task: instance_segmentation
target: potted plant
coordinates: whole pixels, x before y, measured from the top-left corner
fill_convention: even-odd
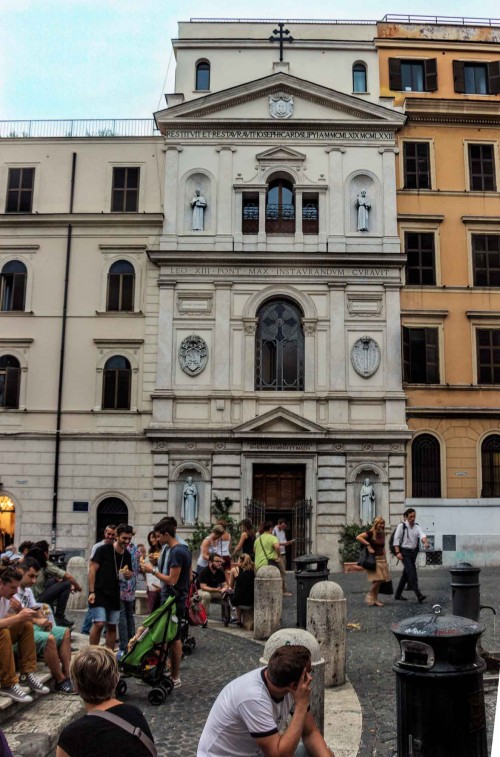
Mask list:
[[[358,542],[356,538],[359,534],[369,530],[370,525],[355,524],[346,524],[341,527],[339,542],[339,554],[343,567],[344,573],[355,572],[363,570],[357,563],[362,545]]]

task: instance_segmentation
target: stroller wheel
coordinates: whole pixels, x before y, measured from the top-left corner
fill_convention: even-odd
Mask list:
[[[164,703],[167,695],[165,690],[159,687],[155,687],[149,692],[148,696],[148,700],[150,704],[154,706],[158,706]]]
[[[117,697],[120,697],[125,695],[128,687],[126,681],[122,678],[120,678],[116,687],[115,693]]]
[[[188,656],[191,655],[192,651],[191,645],[189,643],[185,642],[182,647],[182,650],[184,654]]]
[[[171,694],[174,688],[173,683],[170,678],[165,678],[161,680],[160,686],[165,692],[167,696]]]

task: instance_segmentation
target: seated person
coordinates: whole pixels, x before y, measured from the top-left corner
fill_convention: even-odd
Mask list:
[[[255,570],[251,557],[247,554],[242,554],[239,559],[238,565],[232,568],[230,574],[229,587],[234,592],[230,598],[231,605],[236,608],[237,616],[237,625],[242,627],[242,606],[253,607],[254,603],[254,592]]]
[[[49,545],[47,541],[43,540],[36,543],[27,554],[37,560],[41,567],[38,577],[32,589],[35,600],[42,603],[46,602],[54,608],[54,613],[57,625],[71,628],[75,623],[65,618],[65,613],[68,600],[71,591],[81,592],[82,588],[73,576],[49,561]]]
[[[71,660],[71,646],[70,629],[57,626],[51,613],[49,605],[44,605],[36,602],[30,587],[35,583],[40,567],[34,559],[27,557],[17,567],[24,573],[19,588],[11,603],[14,608],[19,610],[25,607],[35,610],[36,614],[33,618],[34,634],[37,656],[42,658],[49,669],[55,681],[55,690],[61,693],[70,694],[74,693],[69,677],[69,668]]]
[[[72,681],[76,690],[83,700],[87,712],[85,716],[73,721],[62,730],[57,744],[56,757],[110,757],[110,755],[132,755],[136,757],[151,757],[152,751],[145,743],[150,743],[153,749],[153,737],[147,722],[140,710],[133,705],[123,703],[115,698],[115,692],[119,677],[118,665],[112,651],[99,645],[82,649],[72,661],[70,672]],[[124,721],[137,730],[135,734],[129,733],[106,717],[107,713]]]
[[[18,590],[23,573],[14,566],[0,567],[0,693],[17,702],[24,703],[33,703],[33,698],[24,692],[19,685],[19,680],[16,674],[13,647],[17,642],[20,671],[31,691],[42,694],[48,694],[50,689],[42,684],[35,674],[37,667],[36,652],[32,620],[35,614],[34,610],[28,608],[14,609],[11,605],[11,601]]]
[[[207,567],[203,568],[199,574],[197,580],[201,601],[208,614],[211,601],[221,601],[224,591],[228,588],[225,575],[223,568],[223,558],[217,553],[209,555]]]
[[[301,645],[287,645],[278,648],[272,655],[266,668],[258,668],[243,675],[226,685],[217,698],[209,714],[198,746],[197,757],[249,757],[258,753],[268,757],[286,756],[333,757],[318,728],[309,707],[311,695],[311,660],[309,650]],[[292,715],[288,727],[282,731],[291,713]]]

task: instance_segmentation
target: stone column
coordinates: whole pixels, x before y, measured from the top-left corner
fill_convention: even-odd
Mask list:
[[[254,621],[254,639],[266,639],[279,629],[281,624],[282,606],[282,586],[281,575],[277,567],[267,565],[260,568],[257,573],[255,580]]]
[[[315,347],[316,339],[317,319],[309,318],[303,318],[302,321],[305,342],[304,349],[304,390],[313,393],[315,389],[316,363]]]
[[[183,148],[177,145],[167,145],[163,148],[166,152],[165,169],[164,200],[164,214],[165,212],[163,234],[174,234],[178,233],[177,224],[179,191],[179,154]]]
[[[325,661],[322,657],[320,648],[318,643],[312,634],[302,629],[292,629],[288,628],[279,630],[268,639],[260,663],[266,666],[275,651],[284,646],[304,646],[311,652],[312,674],[312,691],[310,703],[311,711],[317,726],[321,733],[324,734],[324,691],[325,683],[324,679],[325,667]]]
[[[244,340],[244,354],[245,370],[244,383],[246,391],[254,391],[255,387],[255,338],[258,322],[257,318],[244,318],[243,321],[245,335]]]
[[[330,391],[345,391],[347,378],[346,353],[345,312],[345,283],[329,282],[330,298],[330,305],[329,309],[330,315],[330,353],[329,357],[330,373]]]
[[[344,684],[346,679],[346,602],[342,588],[338,584],[328,581],[322,581],[314,585],[307,600],[307,630],[312,634],[319,644],[321,654],[325,661],[325,686],[336,686]]]
[[[158,329],[157,369],[156,384],[156,389],[159,390],[171,389],[173,380],[173,363],[174,359],[173,348],[173,327],[174,309],[175,287],[177,282],[172,280],[162,280],[162,275],[160,272],[159,290],[160,288],[159,303]]]
[[[400,292],[400,287],[385,287],[386,326],[387,332],[386,383],[386,389],[389,391],[402,391],[402,384],[401,363],[402,359],[401,352]],[[401,423],[405,423],[404,419],[401,419]]]
[[[218,166],[218,180],[217,185],[218,189],[217,218],[216,234],[229,235],[232,233],[232,206],[233,184],[232,153],[237,149],[230,145],[224,145],[216,148],[219,155]]]
[[[345,235],[344,212],[344,203],[342,198],[344,197],[343,176],[343,155],[347,149],[343,147],[332,147],[327,150],[329,154],[329,175],[328,179],[329,191],[329,224],[328,235]]]
[[[233,283],[229,281],[214,281],[215,293],[215,327],[213,353],[213,360],[214,390],[229,389],[230,383],[230,367],[231,361],[229,358],[231,346],[230,341],[231,288]]]
[[[303,194],[301,189],[297,189],[295,192],[295,243],[299,245],[303,245],[302,217],[303,211]]]
[[[75,556],[70,558],[67,565],[67,572],[72,575],[82,588],[82,592],[72,592],[69,597],[67,607],[68,610],[79,610],[86,609],[88,605],[88,563],[83,557]]]
[[[266,188],[264,188],[259,190],[259,220],[258,243],[265,243],[266,241]]]
[[[397,236],[397,209],[396,186],[396,178],[395,155],[398,151],[393,147],[384,147],[378,149],[382,156],[383,192],[383,196],[381,200],[383,204],[383,229],[380,230],[384,236]]]

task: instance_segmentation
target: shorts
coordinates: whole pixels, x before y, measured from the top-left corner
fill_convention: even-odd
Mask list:
[[[44,631],[36,625],[34,625],[34,637],[37,656],[43,656],[47,643],[49,635],[50,633],[55,639],[57,648],[59,648],[62,642],[67,629],[65,627],[55,626],[49,631]]]
[[[231,557],[228,555],[224,555],[226,556],[222,556],[223,564],[223,569],[224,571],[232,569],[231,568]]]
[[[120,610],[112,610],[107,608],[101,607],[97,607],[92,606],[91,609],[92,622],[105,622],[111,625],[118,625],[120,617]]]
[[[183,601],[182,604],[180,602],[175,613],[178,621],[177,632],[175,637],[173,641],[179,640],[181,637],[181,630],[182,622],[186,615],[185,601]]]

